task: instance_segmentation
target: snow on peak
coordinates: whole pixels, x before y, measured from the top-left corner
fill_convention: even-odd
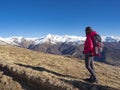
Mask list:
[[[49,43],[53,44],[60,43],[65,43],[63,42],[67,43],[71,42],[76,45],[79,44],[83,44],[86,38],[87,37],[76,36],[62,35],[64,36],[57,35],[49,34],[44,37],[40,38],[28,38],[20,36],[21,37],[15,36],[13,36],[8,38],[4,38],[0,37],[0,44],[4,45],[5,44],[16,45],[20,45],[21,43],[28,42],[35,45],[37,44],[46,43],[46,42]],[[102,36],[102,41],[105,42],[120,42],[120,37],[114,36]]]
[[[120,37],[118,36],[103,36],[102,38],[104,42],[120,42]]]
[[[49,34],[44,38],[43,42],[49,42],[53,44],[55,44],[59,42],[75,42],[84,41],[85,39],[85,37],[72,36],[64,35],[65,36],[55,35]]]
[[[105,42],[120,42],[120,37],[118,36],[102,36],[102,41]]]
[[[18,45],[22,42],[27,41],[34,41],[38,38],[27,38],[20,36],[11,36],[13,37],[4,38],[0,37],[0,45],[1,43],[1,42],[5,42],[7,44],[14,45]]]

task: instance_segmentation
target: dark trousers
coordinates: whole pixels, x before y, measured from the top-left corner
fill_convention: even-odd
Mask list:
[[[85,65],[87,69],[91,75],[92,77],[93,75],[94,79],[97,79],[94,69],[94,66],[93,61],[94,57],[93,56],[85,55]]]

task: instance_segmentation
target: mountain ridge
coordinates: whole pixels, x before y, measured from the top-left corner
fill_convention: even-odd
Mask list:
[[[72,42],[74,42],[76,44],[83,44],[83,42],[84,42],[86,37],[76,36],[62,35],[64,36],[56,35],[49,34],[44,37],[38,38],[37,37],[35,38],[30,38],[19,36],[21,37],[17,36],[13,36],[8,38],[4,38],[0,37],[0,41],[2,41],[8,44],[13,45],[18,45],[24,41],[33,42],[30,44],[41,44],[47,42],[52,43],[50,44],[54,44],[62,42],[62,43],[65,42],[69,42],[67,43]],[[105,42],[120,42],[120,37],[114,36],[102,36],[102,41]]]

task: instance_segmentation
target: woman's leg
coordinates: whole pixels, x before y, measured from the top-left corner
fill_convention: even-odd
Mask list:
[[[85,65],[87,69],[90,73],[92,77],[93,76],[96,80],[97,79],[96,76],[94,69],[93,61],[93,57],[86,55],[85,56]]]
[[[94,62],[93,64],[94,60],[93,61],[94,57],[90,57],[91,61],[90,64],[90,68],[91,66],[92,70],[96,70],[94,68]]]

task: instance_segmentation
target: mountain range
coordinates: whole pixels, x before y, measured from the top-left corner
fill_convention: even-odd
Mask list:
[[[29,49],[42,52],[51,53],[51,54],[64,55],[68,57],[73,57],[80,58],[84,59],[84,56],[82,52],[84,47],[83,46],[84,42],[86,38],[87,37],[74,36],[64,35],[64,36],[48,34],[47,36],[39,38],[33,38],[19,37],[15,36],[7,38],[2,38],[1,36],[0,41],[0,45],[9,45],[16,46]],[[101,52],[102,56],[99,58],[95,58],[96,61],[98,61],[113,65],[118,66],[120,66],[120,53],[119,55],[120,49],[120,37],[114,36],[102,36],[102,40],[104,44],[104,48],[102,54]]]
[[[16,45],[21,46],[21,43],[25,42],[29,42],[31,44],[37,45],[38,44],[47,43],[45,42],[49,43],[48,42],[52,44],[61,43],[65,43],[63,42],[69,43],[70,42],[74,42],[75,45],[79,44],[83,44],[83,42],[84,42],[86,37],[79,36],[75,36],[63,35],[65,36],[55,35],[49,34],[43,37],[39,38],[35,37],[37,38],[28,38],[21,36],[17,37],[19,36],[14,36],[6,38],[4,38],[0,37],[0,44],[5,44]],[[120,42],[120,37],[116,36],[102,36],[102,41],[105,42]]]

